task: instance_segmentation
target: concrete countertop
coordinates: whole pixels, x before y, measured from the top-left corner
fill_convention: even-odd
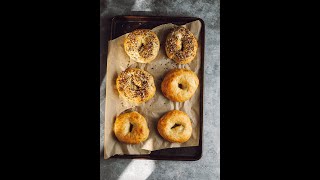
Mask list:
[[[100,101],[100,132],[100,149],[101,153],[100,166],[100,180],[127,179],[149,179],[147,180],[156,179],[211,179],[216,180],[220,179],[220,0],[179,0],[175,1],[167,0],[100,0],[100,80],[101,84]],[[203,19],[205,23],[205,62],[204,111],[203,148],[203,155],[201,159],[197,161],[166,161],[144,160],[116,159],[103,160],[103,128],[104,120],[105,78],[106,54],[107,40],[110,35],[110,19],[117,15],[148,15],[171,16],[183,16],[198,17]]]

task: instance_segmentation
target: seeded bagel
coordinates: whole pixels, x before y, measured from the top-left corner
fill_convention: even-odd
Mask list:
[[[197,53],[198,45],[197,41],[195,37],[187,28],[181,27],[176,27],[168,34],[165,45],[165,50],[168,57],[176,62],[176,63],[181,64],[187,64],[191,62],[195,57]]]
[[[130,58],[130,59],[140,63],[148,63],[155,59],[159,51],[160,45],[159,39],[158,38],[156,34],[152,31],[148,29],[137,29],[130,33],[125,37],[124,46],[125,51]]]
[[[133,103],[140,104],[147,101],[153,97],[156,91],[156,89],[153,76],[146,71],[136,68],[129,68],[124,71],[120,73],[116,80],[116,86],[120,96],[121,96],[128,101]]]

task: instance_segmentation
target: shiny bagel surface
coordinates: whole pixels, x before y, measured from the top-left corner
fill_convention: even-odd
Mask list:
[[[187,114],[181,111],[177,110],[172,110],[174,111],[170,111],[163,116],[162,116],[158,122],[157,127],[159,134],[165,139],[170,142],[183,143],[189,140],[192,134],[192,126],[191,121]]]
[[[161,89],[163,93],[163,95],[172,101],[178,102],[182,102],[186,101],[192,97],[197,89],[199,84],[199,80],[197,76],[193,71],[185,69],[173,69],[166,74],[161,84]]]
[[[115,135],[119,141],[130,144],[136,144],[140,143],[144,141],[148,138],[149,135],[149,131],[146,119],[140,114],[139,113],[134,111],[134,112],[127,113],[121,114],[117,117],[115,122],[114,125],[114,131]]]

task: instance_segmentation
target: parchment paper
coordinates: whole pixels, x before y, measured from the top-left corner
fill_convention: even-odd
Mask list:
[[[161,83],[166,73],[170,70],[176,68],[182,68],[189,69],[195,72],[198,76],[201,84],[202,81],[199,72],[201,65],[201,43],[199,38],[201,27],[201,21],[194,21],[183,26],[189,29],[195,36],[199,44],[197,55],[193,61],[189,64],[183,65],[178,65],[167,57],[164,48],[165,40],[167,35],[170,31],[176,25],[172,24],[163,24],[152,29],[157,35],[160,41],[160,49],[157,57],[148,64],[143,64],[132,61],[126,53],[123,45],[126,34],[108,42],[107,72],[106,77],[105,131],[104,148],[104,158],[106,159],[116,154],[149,154],[154,150],[170,148],[193,146],[199,146],[200,120],[200,86],[191,99],[183,103],[173,102],[164,97],[161,91]],[[150,73],[154,78],[157,90],[153,98],[145,103],[138,106],[131,104],[120,98],[116,88],[115,83],[117,76],[128,67],[134,67],[142,69]],[[116,117],[123,112],[129,110],[130,111],[135,110],[144,116],[147,121],[150,132],[148,139],[144,142],[136,145],[132,145],[119,142],[116,138],[113,131],[113,125]],[[163,139],[159,134],[157,130],[157,122],[165,113],[174,109],[183,111],[188,114],[192,122],[193,130],[191,138],[186,142],[181,144],[177,143],[171,143]]]

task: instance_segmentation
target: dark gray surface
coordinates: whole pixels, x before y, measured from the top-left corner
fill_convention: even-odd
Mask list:
[[[198,0],[179,0],[175,1],[163,0],[152,0],[148,1],[134,0],[101,0],[100,5],[100,35],[101,39],[100,44],[100,58],[100,72],[101,90],[100,94],[101,112],[100,120],[101,122],[101,134],[100,147],[101,151],[100,170],[100,180],[119,179],[197,179],[220,179],[220,1]],[[205,68],[204,109],[204,122],[203,155],[201,159],[197,161],[164,161],[142,160],[110,159],[104,160],[102,155],[103,149],[103,134],[104,112],[105,86],[104,77],[105,75],[107,40],[110,34],[110,19],[117,15],[147,15],[180,16],[189,16],[202,18],[206,25],[205,29],[206,33],[205,40]]]

